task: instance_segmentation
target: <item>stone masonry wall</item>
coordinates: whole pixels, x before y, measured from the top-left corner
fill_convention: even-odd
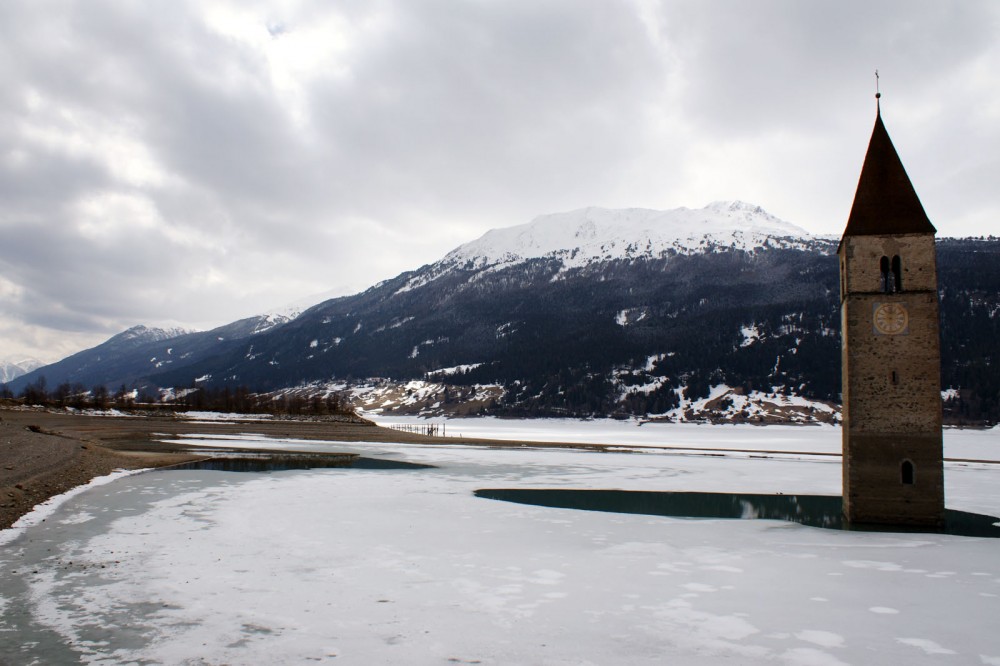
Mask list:
[[[846,272],[846,289],[848,293],[880,293],[880,259],[884,256],[890,259],[895,255],[901,258],[903,291],[937,291],[936,257],[933,234],[908,234],[896,236],[852,236],[844,238],[840,253],[842,275],[844,275],[844,261],[850,262],[851,270]]]
[[[845,426],[854,432],[891,433],[937,432],[941,426],[940,369],[940,345],[938,329],[938,306],[936,293],[906,293],[894,295],[850,295],[843,305],[842,311],[848,383],[844,386]],[[905,333],[897,335],[882,335],[874,331],[873,314],[876,306],[881,303],[900,303],[908,309],[908,326]]]
[[[842,328],[844,463],[844,510],[851,522],[914,524],[939,524],[943,514],[943,482],[941,440],[940,350],[936,268],[933,233],[896,236],[845,236],[840,251],[842,279]],[[895,335],[880,333],[874,326],[874,311],[882,303],[896,303],[907,309],[907,326]],[[902,292],[886,294],[882,289],[881,257],[900,257]],[[904,484],[900,478],[903,462],[914,466],[913,484]]]

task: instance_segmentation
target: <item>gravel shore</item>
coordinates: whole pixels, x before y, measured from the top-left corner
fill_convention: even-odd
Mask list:
[[[44,422],[52,426],[50,418],[39,419],[36,413],[1,410],[0,415],[0,529],[8,528],[19,518],[41,502],[118,469],[136,469],[169,465],[194,459],[191,455],[176,453],[159,453],[122,452],[107,448],[98,441],[59,434],[39,423]]]

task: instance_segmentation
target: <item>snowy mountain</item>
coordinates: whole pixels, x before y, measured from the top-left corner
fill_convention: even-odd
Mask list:
[[[751,252],[764,248],[810,248],[816,239],[804,229],[775,217],[758,206],[738,201],[718,201],[700,209],[681,208],[664,211],[637,208],[617,210],[592,207],[561,213],[539,216],[527,224],[488,231],[485,235],[450,252],[440,261],[408,282],[402,289],[412,289],[454,270],[496,270],[536,259],[555,260],[567,271],[594,263],[664,258],[675,255],[725,251]]]
[[[102,345],[13,381],[14,392],[44,374],[50,386],[66,381],[92,386],[218,390],[246,387],[255,391],[336,391],[353,396],[365,408],[424,413],[486,413],[527,416],[558,415],[635,415],[691,420],[829,420],[840,391],[839,290],[835,239],[816,237],[749,204],[723,201],[699,210],[658,211],[589,209],[541,217],[528,224],[490,232],[427,266],[402,274],[358,294],[324,300],[290,319],[273,316],[252,317],[205,333],[120,335]],[[972,421],[1000,418],[1000,377],[990,370],[998,362],[995,341],[1000,334],[1000,239],[939,240],[938,246],[942,326],[942,379],[955,412]],[[124,349],[122,337],[153,339]]]
[[[255,322],[254,326],[251,332],[252,335],[260,334],[287,323],[293,320],[301,313],[304,308],[298,308],[290,307],[282,310],[264,314],[254,318]]]
[[[244,385],[277,392],[300,386],[302,392],[333,390],[348,393],[367,409],[419,414],[480,412],[516,415],[640,415],[692,420],[830,420],[829,404],[839,401],[839,313],[836,238],[817,238],[748,204],[717,203],[699,211],[614,211],[590,209],[542,217],[529,224],[490,233],[451,252],[440,261],[386,281],[362,293],[321,302],[286,325],[208,360],[150,377],[157,385],[214,387]],[[946,385],[973,419],[995,410],[1000,388],[991,374],[978,372],[994,355],[991,335],[1000,334],[1000,290],[991,289],[1000,269],[991,262],[1000,252],[1000,243],[994,239],[939,242]],[[969,310],[990,320],[972,328]]]
[[[716,202],[697,210],[682,208],[666,211],[639,209],[612,210],[592,207],[569,212],[540,216],[528,224],[490,231],[481,238],[461,246],[447,255],[441,263],[447,265],[459,265],[471,262],[481,267],[518,263],[527,259],[552,257],[560,259],[566,268],[578,267],[593,262],[662,257],[675,253],[690,254],[712,248],[751,250],[766,246],[802,247],[812,236],[803,229],[774,217],[759,207],[738,202]]]
[[[0,359],[0,384],[8,383],[18,377],[26,374],[44,365],[42,362],[30,357],[9,357],[4,359]]]
[[[68,383],[90,388],[95,385],[104,385],[114,389],[124,384],[130,386],[147,376],[177,366],[185,366],[216,353],[236,341],[262,334],[292,322],[309,304],[300,300],[271,310],[266,313],[243,319],[206,332],[195,331],[176,327],[164,328],[136,325],[116,335],[94,348],[80,352],[48,366],[38,363],[28,371],[0,380],[0,384],[9,383],[11,389],[17,392],[43,376],[49,386]]]
[[[98,384],[117,389],[120,385],[132,385],[142,378],[178,366],[185,366],[218,352],[234,342],[269,331],[293,320],[297,313],[293,309],[248,318],[205,332],[192,331],[179,328],[160,328],[137,325],[116,335],[94,348],[80,352],[53,364],[37,368],[10,381],[10,388],[17,392],[43,376],[50,387],[64,382],[88,389]]]
[[[144,325],[136,325],[109,339],[106,344],[113,344],[123,346],[137,346],[148,343],[153,343],[168,340],[193,332],[180,328],[158,328],[148,327]]]

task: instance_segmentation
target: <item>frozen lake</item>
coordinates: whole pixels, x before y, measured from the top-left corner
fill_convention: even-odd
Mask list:
[[[841,428],[829,425],[799,426],[711,425],[687,423],[642,423],[632,420],[598,419],[594,420],[564,419],[500,419],[492,417],[448,419],[423,419],[366,414],[367,418],[385,427],[416,424],[445,424],[448,435],[524,441],[602,444],[624,448],[746,449],[765,451],[802,451],[839,455],[841,451]],[[946,458],[1000,460],[1000,426],[989,429],[944,429],[944,445]]]
[[[200,470],[147,472],[94,486],[26,519],[0,551],[0,663],[295,664],[317,662],[356,664],[661,664],[735,663],[796,664],[948,663],[1000,665],[1000,540],[939,535],[833,531],[776,521],[688,519],[590,512],[515,504],[474,497],[479,488],[572,488],[804,494],[840,494],[840,460],[831,454],[839,448],[839,429],[619,424],[615,422],[518,422],[473,419],[448,422],[449,433],[534,440],[611,442],[623,449],[601,452],[572,449],[493,449],[467,446],[293,442],[247,437],[231,442],[240,446],[353,452],[372,457],[435,465],[433,469],[332,469],[243,474]],[[948,508],[1000,516],[1000,465],[951,461],[945,465]],[[946,456],[995,460],[1000,431],[946,431]],[[693,449],[746,449],[779,453],[707,452]],[[207,437],[207,447],[227,443]]]

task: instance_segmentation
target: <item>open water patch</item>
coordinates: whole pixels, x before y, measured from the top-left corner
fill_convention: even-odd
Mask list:
[[[939,528],[927,527],[850,524],[842,516],[842,496],[812,495],[786,495],[685,492],[634,491],[599,489],[479,489],[474,492],[477,497],[546,507],[684,518],[759,519],[781,520],[828,529],[905,533],[937,533],[961,536],[1000,538],[1000,518],[981,514],[945,509],[945,526]]]
[[[234,472],[249,472],[253,473],[330,468],[344,468],[374,470],[413,470],[433,468],[429,465],[395,460],[371,458],[349,453],[329,453],[325,454],[284,452],[277,453],[256,451],[203,450],[198,453],[208,453],[206,459],[170,466],[170,470],[204,470]]]

